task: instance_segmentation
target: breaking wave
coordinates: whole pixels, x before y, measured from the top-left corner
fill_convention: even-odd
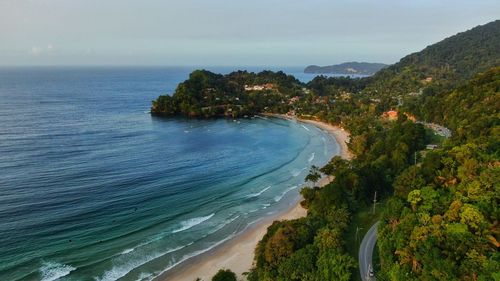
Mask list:
[[[293,186],[286,189],[286,190],[281,193],[281,195],[275,196],[274,200],[276,201],[274,202],[279,202],[287,193],[297,188],[299,186]]]
[[[207,248],[185,255],[178,261],[174,262],[159,274],[160,275],[168,271],[183,262],[191,258],[209,251],[236,236],[234,232],[233,234],[215,243]]]
[[[117,280],[125,276],[134,269],[162,256],[179,250],[192,244],[191,243],[186,245],[170,249],[166,251],[153,253],[144,255],[134,259],[133,257],[122,257],[115,260],[115,264],[119,262],[123,259],[125,260],[123,264],[113,266],[111,270],[105,271],[101,278],[95,277],[95,281],[108,281]]]
[[[308,162],[312,162],[314,160],[315,156],[315,152],[313,152],[310,157],[309,156]]]
[[[299,170],[296,170],[292,171],[292,176],[295,177],[299,176],[303,171],[307,169],[307,167],[305,167]]]
[[[189,219],[180,223],[181,227],[176,229],[171,232],[174,233],[175,233],[187,230],[197,225],[198,225],[211,218],[216,214],[214,213],[211,214],[207,216]]]
[[[259,192],[250,194],[245,197],[249,198],[257,197],[259,196],[272,187],[270,186],[269,186],[265,188]]]
[[[41,280],[44,281],[51,281],[56,280],[64,276],[68,275],[72,271],[76,269],[76,268],[69,265],[62,264],[54,262],[46,262],[41,266],[40,270],[42,278]]]

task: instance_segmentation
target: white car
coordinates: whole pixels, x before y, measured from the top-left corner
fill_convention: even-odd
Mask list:
[[[372,267],[371,264],[368,266],[368,276],[370,277],[374,277],[374,272]]]

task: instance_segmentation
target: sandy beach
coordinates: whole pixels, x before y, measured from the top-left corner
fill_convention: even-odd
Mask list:
[[[335,138],[340,147],[340,156],[344,159],[348,160],[352,158],[352,154],[350,152],[348,148],[347,143],[349,143],[350,139],[349,133],[342,128],[337,126],[332,125],[322,122],[312,120],[302,119],[297,119],[298,121],[306,123],[312,124],[326,131]]]
[[[280,220],[289,220],[307,216],[307,210],[301,207],[299,200],[291,204],[288,210],[276,216],[265,218],[261,221],[253,225],[239,235],[216,248],[208,252],[193,258],[181,264],[175,268],[159,277],[158,280],[171,281],[169,280],[192,281],[199,279],[205,281],[210,281],[213,276],[220,268],[230,269],[237,274],[239,280],[245,280],[243,273],[249,271],[252,266],[254,255],[254,249],[266,232],[268,227],[275,221]],[[345,159],[349,159],[353,156],[349,153],[347,146],[349,139],[349,134],[342,128],[325,123],[311,120],[297,119],[297,121],[312,124],[328,132],[331,136],[335,138],[340,147],[340,156]],[[329,183],[332,179],[329,177],[323,177],[317,185],[323,186]],[[290,118],[284,115],[267,115],[272,117],[290,119]]]

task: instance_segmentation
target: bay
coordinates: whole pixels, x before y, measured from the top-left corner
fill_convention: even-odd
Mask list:
[[[0,280],[148,280],[183,260],[204,252],[226,241],[263,217],[283,211],[296,202],[304,178],[311,165],[323,165],[339,150],[334,139],[316,127],[278,119],[260,118],[207,120],[167,119],[151,117],[149,113],[150,102],[160,94],[172,93],[178,83],[186,79],[193,68],[161,67],[79,68],[1,68],[0,74]],[[214,67],[209,70],[226,73],[239,67]],[[301,76],[298,68],[284,70],[307,80],[312,76]]]

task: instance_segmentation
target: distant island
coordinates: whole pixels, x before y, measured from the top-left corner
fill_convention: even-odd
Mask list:
[[[308,66],[304,69],[304,73],[319,74],[343,74],[348,75],[352,74],[367,75],[372,75],[381,69],[387,67],[388,65],[381,63],[354,62],[347,62],[335,65],[323,66],[312,65]]]

